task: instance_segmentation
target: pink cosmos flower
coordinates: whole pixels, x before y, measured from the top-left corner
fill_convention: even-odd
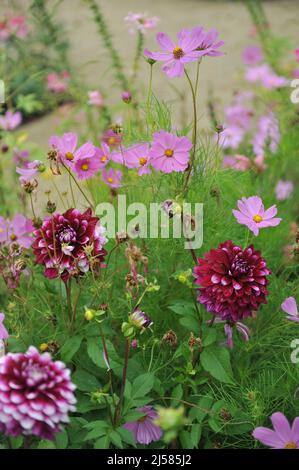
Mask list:
[[[89,96],[88,104],[94,106],[98,107],[102,107],[104,104],[104,99],[100,92],[96,90],[93,90],[88,92],[88,98]]]
[[[7,131],[16,129],[21,123],[22,121],[22,114],[18,111],[14,113],[10,111],[6,111],[5,115],[4,116],[0,116],[0,128]]]
[[[8,436],[31,435],[38,436],[39,438],[52,440],[57,432],[61,432],[61,426],[69,422],[68,413],[76,410],[75,406],[76,400],[74,393],[76,386],[71,382],[70,372],[62,361],[53,361],[49,353],[41,354],[32,345],[25,353],[9,353],[0,359],[0,431]]]
[[[249,46],[243,49],[242,58],[245,65],[255,65],[260,62],[263,58],[263,55],[260,47],[256,46]]]
[[[100,164],[100,169],[102,169],[108,164],[111,159],[111,154],[109,146],[105,143],[103,142],[101,146],[102,147],[96,148],[96,156],[99,160]]]
[[[196,49],[204,45],[203,43],[206,38],[202,28],[196,27],[191,32],[185,29],[181,30],[177,35],[177,44],[171,40],[167,34],[162,32],[159,32],[156,37],[158,43],[162,50],[167,52],[152,52],[145,48],[144,52],[145,56],[158,61],[166,62],[162,69],[167,75],[170,78],[183,75],[185,63],[196,61],[201,57],[206,54],[206,50],[198,50]]]
[[[161,130],[153,135],[153,140],[152,147],[149,153],[151,160],[151,165],[156,169],[166,173],[170,173],[174,171],[179,172],[185,171],[188,166],[190,155],[189,153],[192,147],[191,141],[186,137],[178,137],[174,134]]]
[[[248,170],[251,166],[251,162],[249,158],[243,155],[241,155],[237,154],[233,156],[226,155],[223,159],[223,167],[229,167],[234,169],[238,171],[244,171]]]
[[[14,149],[12,158],[17,167],[18,166],[25,168],[30,162],[31,161],[27,158],[30,156],[30,151],[28,150],[22,150]]]
[[[66,91],[68,87],[68,81],[69,83],[70,74],[66,71],[64,71],[60,73],[53,72],[48,74],[47,79],[47,86],[48,90],[54,93],[62,93]]]
[[[296,69],[292,71],[292,76],[295,78],[299,78],[299,68]]]
[[[26,248],[30,248],[33,240],[32,235],[34,228],[31,220],[26,218],[23,214],[16,214],[12,220],[8,222],[8,229],[7,234],[8,238],[11,242],[16,243],[20,246]]]
[[[295,53],[296,62],[298,62],[299,64],[299,48],[295,49],[294,53]]]
[[[90,158],[94,156],[96,152],[96,150],[94,146],[91,142],[87,142],[77,149],[77,145],[78,139],[75,133],[69,132],[71,133],[66,133],[61,137],[55,135],[50,137],[49,144],[58,152],[58,156],[63,162],[65,164],[72,168],[74,163],[77,159],[84,158]]]
[[[9,335],[4,325],[3,326],[3,322],[5,318],[4,312],[3,314],[1,311],[0,316],[0,340],[6,339],[10,336]]]
[[[146,32],[155,28],[160,20],[158,17],[149,17],[148,18],[147,13],[135,13],[129,12],[127,16],[124,19],[127,24],[129,28],[129,32],[133,34],[136,30],[143,34],[146,34]]]
[[[33,162],[29,162],[25,168],[16,167],[16,172],[20,175],[19,181],[22,183],[26,183],[31,181],[34,180],[40,171],[40,169],[44,167],[42,162],[38,160],[34,160]]]
[[[8,233],[8,229],[7,222],[1,215],[0,218],[0,244],[3,243],[4,243],[7,241]]]
[[[123,91],[121,95],[123,102],[126,102],[124,103],[128,104],[130,103],[132,99],[132,95],[130,91]]]
[[[103,180],[106,184],[112,188],[117,188],[121,186],[122,172],[111,168],[110,168],[107,170],[104,169],[102,172],[102,176]]]
[[[239,210],[234,210],[232,211],[239,224],[245,225],[253,232],[256,237],[259,233],[259,229],[268,227],[272,226],[273,227],[279,225],[282,219],[280,218],[274,218],[277,213],[276,205],[271,206],[269,209],[265,210],[261,197],[255,196],[251,197],[247,198],[243,197],[240,201],[239,199],[237,203]]]
[[[83,180],[91,178],[95,174],[103,167],[100,156],[100,153],[94,146],[93,151],[90,147],[90,151],[86,153],[86,156],[82,155],[74,160],[73,171],[77,174],[78,179]]]
[[[264,161],[264,155],[259,155],[254,159],[254,163],[255,167],[258,172],[262,172],[266,170],[267,166]]]
[[[242,128],[238,126],[229,126],[223,130],[224,131],[219,134],[219,145],[224,149],[230,148],[233,149],[237,149],[241,143],[245,135],[245,130]],[[218,139],[218,136],[214,137]]]
[[[123,427],[132,433],[136,442],[147,445],[154,441],[159,441],[162,435],[162,431],[160,427],[154,424],[154,420],[158,419],[158,413],[150,406],[143,406],[145,407],[138,408],[137,411],[145,415],[136,420],[138,421],[129,422],[125,423]]]
[[[280,412],[275,412],[277,413],[272,414],[271,419],[274,429],[274,431],[271,429],[263,427],[257,427],[253,432],[253,437],[261,442],[265,445],[275,449],[299,449],[299,417],[295,418],[291,427],[287,419],[284,414]]]
[[[288,199],[291,195],[294,189],[294,186],[292,182],[290,181],[279,180],[275,188],[275,192],[277,200],[281,200],[280,201]]]
[[[138,168],[138,175],[141,176],[145,174],[149,174],[150,172],[149,166],[151,161],[150,152],[150,147],[148,143],[141,143],[143,144],[138,144],[131,147],[127,149],[124,153],[125,165],[129,168]]]
[[[120,145],[122,141],[122,134],[120,133],[116,133],[113,129],[109,128],[103,134],[102,138],[102,142],[106,143],[110,148],[118,148]]]
[[[286,318],[291,321],[298,322],[299,324],[299,317],[296,300],[295,299],[294,297],[287,297],[281,305],[282,310],[288,315]]]

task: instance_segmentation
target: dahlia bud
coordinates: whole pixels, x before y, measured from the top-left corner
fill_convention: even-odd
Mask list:
[[[190,351],[193,352],[195,346],[198,346],[200,350],[202,346],[202,342],[200,338],[195,338],[193,331],[192,333],[191,331],[190,336],[188,343]]]
[[[4,153],[8,152],[9,148],[10,147],[6,144],[3,144],[1,148],[2,153]]]
[[[178,344],[178,341],[176,333],[172,330],[170,330],[166,332],[162,338],[161,342],[173,348],[176,348]]]
[[[122,92],[122,98],[123,102],[129,104],[132,100],[132,96],[130,91],[126,91]]]
[[[95,315],[95,312],[91,309],[86,309],[84,316],[86,320],[86,321],[90,321],[94,319]]]
[[[56,204],[52,202],[49,199],[46,206],[46,211],[51,214],[55,212],[56,210]]]
[[[138,343],[137,339],[133,339],[131,342],[131,347],[134,349],[136,349],[138,345]]]

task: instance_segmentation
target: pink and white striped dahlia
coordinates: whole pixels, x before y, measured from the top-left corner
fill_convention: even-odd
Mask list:
[[[34,255],[38,264],[44,265],[45,269],[44,274],[47,278],[52,279],[61,276],[62,280],[66,282],[72,276],[84,275],[90,268],[95,269],[99,268],[104,260],[106,252],[103,248],[103,238],[99,223],[99,218],[93,217],[91,209],[88,209],[83,213],[76,209],[70,209],[63,214],[56,213],[51,217],[45,219],[41,227],[34,231],[35,240],[32,245]]]
[[[52,440],[55,433],[61,431],[61,425],[69,422],[68,413],[75,411],[76,398],[74,394],[75,386],[70,379],[70,372],[62,361],[53,361],[48,353],[40,354],[35,347],[31,346],[26,353],[9,353],[0,359],[0,431],[7,435],[15,436],[24,435],[34,435],[40,438]]]

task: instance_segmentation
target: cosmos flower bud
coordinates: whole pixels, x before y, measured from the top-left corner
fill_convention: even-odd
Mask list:
[[[122,98],[123,102],[129,104],[132,100],[132,96],[130,91],[126,91],[122,92]]]
[[[56,204],[52,202],[49,200],[47,203],[46,207],[46,211],[51,214],[55,212],[56,210]]]
[[[147,57],[145,59],[148,64],[152,66],[153,65],[157,62],[157,61],[151,58]]]

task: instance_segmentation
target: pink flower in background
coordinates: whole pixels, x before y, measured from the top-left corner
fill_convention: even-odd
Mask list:
[[[267,166],[264,161],[264,155],[260,155],[256,157],[255,157],[254,161],[254,165],[256,169],[258,172],[262,172],[266,170]]]
[[[277,213],[276,205],[271,206],[269,209],[265,210],[261,197],[255,196],[247,198],[243,197],[240,201],[239,199],[237,203],[239,210],[234,210],[232,211],[239,224],[245,225],[253,232],[256,237],[259,233],[259,229],[269,227],[273,227],[279,225],[282,219],[280,218],[274,218]]]
[[[28,35],[29,29],[24,16],[18,15],[10,18],[8,25],[10,32],[15,35],[19,38],[23,39],[24,38]]]
[[[19,126],[21,124],[22,120],[22,114],[18,111],[14,113],[10,111],[6,111],[5,115],[4,116],[0,116],[0,128],[7,131],[9,130],[13,130]]]
[[[252,140],[253,149],[256,156],[264,157],[265,148],[268,146],[271,153],[275,153],[277,151],[280,140],[280,133],[278,120],[273,112],[270,113],[261,117],[258,122],[257,127],[257,131]]]
[[[291,427],[287,419],[282,412],[277,412],[271,415],[271,419],[274,430],[264,427],[257,427],[253,432],[253,437],[258,440],[265,445],[271,448],[278,449],[299,449],[299,417],[295,418]]]
[[[167,34],[162,32],[159,32],[156,37],[159,45],[164,52],[151,52],[147,49],[144,50],[145,56],[155,60],[165,62],[163,70],[167,75],[170,78],[183,75],[185,64],[195,61],[207,53],[203,50],[196,50],[202,45],[205,38],[202,28],[196,27],[190,31],[183,29],[177,35],[177,43],[171,40]]]
[[[102,172],[103,181],[109,186],[112,188],[117,188],[121,186],[122,172],[111,168],[107,170],[104,169]]]
[[[111,158],[111,155],[109,146],[105,143],[103,142],[101,146],[102,147],[96,148],[96,153],[95,158],[99,159],[100,165],[100,169],[104,168],[109,162]]]
[[[123,102],[126,102],[124,103],[128,104],[130,103],[132,99],[132,95],[130,91],[123,91],[121,95]]]
[[[225,108],[226,119],[228,127],[240,127],[247,130],[250,124],[250,121],[253,114],[252,110],[246,107],[241,104],[233,104],[233,105]]]
[[[281,305],[282,310],[288,315],[286,318],[291,321],[298,322],[299,324],[299,317],[297,305],[296,301],[294,297],[287,297]]]
[[[61,93],[65,92],[68,88],[68,87],[70,76],[69,72],[65,71],[64,71],[60,73],[53,72],[48,74],[47,79],[47,86],[48,90],[54,93]]]
[[[7,220],[5,220],[1,215],[0,217],[0,244],[6,242],[8,237],[8,225]]]
[[[151,165],[156,169],[166,173],[170,173],[174,171],[179,172],[185,171],[188,166],[192,144],[190,140],[186,137],[178,137],[174,134],[162,130],[153,134],[153,140],[152,147],[149,153],[151,160]]]
[[[160,20],[158,17],[150,17],[145,13],[135,13],[129,12],[127,16],[124,19],[127,24],[129,28],[129,32],[133,34],[136,30],[143,34],[146,34],[146,32],[155,28]]]
[[[28,157],[30,156],[30,151],[28,150],[22,150],[14,149],[13,154],[13,160],[17,167],[18,166],[22,166],[24,169],[30,162],[30,161]]]
[[[162,435],[162,431],[160,427],[154,424],[154,420],[158,419],[158,413],[150,406],[143,406],[145,407],[138,408],[137,411],[145,415],[136,420],[138,421],[129,422],[125,423],[123,427],[132,433],[136,442],[147,445],[152,442],[160,440]]]
[[[293,78],[294,77],[295,78],[299,78],[299,68],[298,68],[292,71]]]
[[[243,128],[236,126],[230,126],[226,128],[219,134],[219,145],[224,149],[229,148],[233,149],[237,149],[241,143],[245,135],[245,132]],[[214,137],[218,139],[218,136]]]
[[[245,65],[255,65],[260,62],[263,58],[263,56],[261,48],[257,46],[249,46],[243,49],[242,58]]]
[[[34,180],[40,171],[40,168],[42,168],[43,164],[42,162],[38,160],[34,160],[33,162],[29,162],[26,166],[25,168],[16,167],[16,171],[20,176],[19,181],[22,183],[26,183],[31,181]]]
[[[288,85],[290,81],[283,77],[279,76],[271,69],[269,65],[264,63],[260,65],[248,68],[245,74],[245,79],[250,82],[259,82],[267,89],[273,89],[283,87]]]
[[[94,106],[98,107],[102,107],[104,104],[104,99],[100,92],[96,90],[94,90],[88,92],[88,98],[89,96],[88,104]]]
[[[77,175],[78,179],[82,180],[90,178],[102,168],[102,164],[100,158],[98,158],[97,152],[95,148],[90,153],[85,156],[81,156],[76,159],[72,168]]]
[[[9,353],[0,359],[0,431],[8,436],[31,435],[38,436],[39,438],[53,440],[55,433],[61,432],[61,426],[69,422],[68,413],[76,410],[75,406],[76,400],[74,393],[75,387],[70,378],[70,372],[62,361],[53,361],[49,353],[41,354],[32,345],[25,353]]]
[[[244,171],[248,170],[251,166],[251,162],[249,158],[243,155],[236,154],[236,155],[232,156],[228,156],[228,155],[224,156],[223,161],[223,167],[229,167],[234,169],[238,171]]]
[[[292,182],[290,181],[279,180],[275,188],[275,192],[277,200],[284,200],[288,199],[291,195],[294,189],[294,186]]]
[[[296,63],[297,61],[299,64],[299,48],[297,48],[297,50],[296,48],[294,52],[295,54]]]
[[[125,165],[129,168],[138,168],[138,175],[141,176],[144,174],[149,174],[150,172],[149,166],[151,158],[150,155],[150,147],[148,143],[144,143],[142,144],[138,144],[131,147],[126,150],[124,154],[125,160]]]
[[[4,313],[1,312],[0,315],[0,340],[6,339],[10,336],[9,335],[6,329],[3,324],[5,317]]]
[[[32,235],[34,228],[31,220],[26,218],[23,214],[16,214],[11,221],[7,221],[8,225],[7,232],[7,241],[11,243],[15,243],[24,248],[30,248],[33,240]]]
[[[63,163],[67,165],[71,168],[73,168],[74,164],[77,159],[86,158],[88,159],[93,157],[96,153],[96,149],[91,142],[87,142],[77,149],[78,138],[75,133],[69,132],[71,133],[66,133],[61,137],[55,135],[50,137],[49,144],[58,152],[58,156],[62,161]]]
[[[120,145],[122,141],[122,134],[120,133],[116,133],[113,129],[109,128],[103,133],[102,140],[105,143],[111,148],[118,148]]]

